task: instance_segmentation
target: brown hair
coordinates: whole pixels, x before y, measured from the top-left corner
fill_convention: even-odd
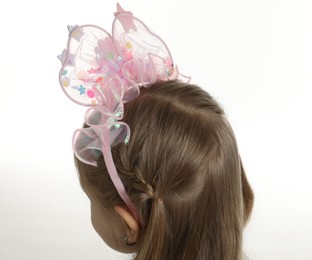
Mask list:
[[[253,204],[253,194],[243,169],[234,135],[222,109],[212,97],[199,87],[177,81],[158,82],[148,88],[141,88],[140,96],[125,105],[124,121],[128,124],[131,130],[130,142],[126,145],[122,144],[111,149],[116,167],[131,199],[137,208],[143,224],[140,239],[140,249],[135,256],[135,260],[168,260],[172,259],[225,260],[241,259],[243,228],[250,216]],[[104,206],[122,205],[123,203],[109,177],[102,157],[98,162],[98,167],[90,166],[76,160],[82,186],[88,187]]]

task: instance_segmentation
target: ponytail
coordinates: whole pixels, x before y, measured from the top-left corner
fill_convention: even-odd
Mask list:
[[[139,251],[136,255],[135,260],[145,260],[147,259],[152,260],[167,259],[167,252],[169,249],[168,245],[170,244],[168,222],[169,221],[167,212],[164,203],[163,198],[160,197],[158,192],[155,191],[151,185],[146,182],[141,174],[137,173],[136,177],[139,181],[130,184],[131,188],[136,190],[138,195],[131,197],[140,207],[145,212],[141,212],[142,226],[140,244],[141,242],[141,246]]]
[[[168,242],[170,241],[170,234],[168,234],[169,230],[168,225],[168,220],[166,211],[164,203],[161,199],[152,199],[151,202],[151,210],[149,220],[146,228],[144,237],[142,242],[142,246],[135,259],[136,260],[144,260],[148,259],[152,260],[167,259],[168,255],[168,251],[170,250],[170,246]]]

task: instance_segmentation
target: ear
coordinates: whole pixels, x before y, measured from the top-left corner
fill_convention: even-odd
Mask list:
[[[123,220],[125,224],[126,228],[127,235],[129,244],[133,243],[134,244],[138,241],[139,237],[140,230],[140,226],[132,214],[125,208],[121,206],[115,206],[114,209],[117,213]]]

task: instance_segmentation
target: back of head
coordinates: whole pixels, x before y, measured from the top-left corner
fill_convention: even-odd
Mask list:
[[[140,239],[140,248],[135,259],[142,260],[196,259],[231,260],[241,258],[243,228],[251,212],[253,200],[253,195],[242,166],[233,132],[221,108],[213,98],[199,87],[177,81],[158,82],[147,88],[141,88],[140,96],[125,105],[125,113],[123,121],[128,124],[131,130],[131,137],[128,145],[122,144],[112,148],[115,165],[130,198],[138,210],[142,223]],[[91,187],[95,196],[106,206],[119,205],[123,204],[107,173],[103,158],[99,158],[97,168],[77,161],[80,177],[83,186]]]

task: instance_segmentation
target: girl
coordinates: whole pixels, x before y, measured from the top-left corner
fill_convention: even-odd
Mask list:
[[[91,217],[94,228],[105,242],[114,249],[126,253],[133,253],[136,260],[169,260],[173,259],[224,260],[243,259],[242,244],[243,229],[251,214],[253,202],[253,194],[245,175],[232,129],[222,109],[212,97],[198,86],[182,82],[177,68],[173,66],[171,55],[165,43],[129,12],[125,12],[119,5],[111,36],[104,30],[96,26],[69,27],[70,33],[68,47],[61,57],[63,64],[60,74],[60,82],[66,94],[77,103],[91,107],[86,113],[84,128],[76,131],[73,140],[75,159],[82,187],[91,202]]]

